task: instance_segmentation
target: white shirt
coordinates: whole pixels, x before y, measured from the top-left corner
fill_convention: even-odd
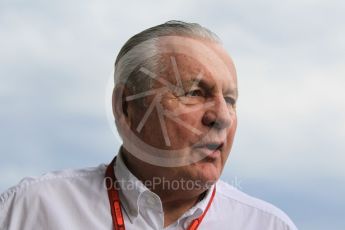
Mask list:
[[[0,196],[0,230],[73,230],[78,229],[89,230],[112,230],[113,226],[108,197],[104,179],[106,164],[98,167],[76,170],[67,170],[45,174],[38,178],[27,178],[23,180],[16,186],[11,188]],[[220,180],[216,183],[216,193],[213,201],[206,215],[199,226],[198,230],[215,229],[248,230],[293,230],[297,229],[285,213],[270,204],[247,195],[224,182]],[[121,188],[120,195],[126,229],[130,230],[143,229],[163,229],[164,218],[162,204],[159,196],[149,190],[127,169],[119,153],[115,165],[115,174]],[[211,196],[212,186],[203,199],[179,218],[176,222],[165,228],[165,230],[178,229],[186,229],[192,221],[203,213]]]

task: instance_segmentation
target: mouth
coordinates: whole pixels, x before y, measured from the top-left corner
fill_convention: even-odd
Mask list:
[[[204,147],[210,150],[213,150],[214,151],[222,149],[223,143],[208,143],[204,145]]]
[[[204,156],[206,158],[210,160],[215,159],[219,157],[223,148],[224,144],[223,142],[208,142],[196,146],[197,150],[198,148]]]

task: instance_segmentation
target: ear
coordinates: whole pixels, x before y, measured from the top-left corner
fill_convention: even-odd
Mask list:
[[[115,121],[120,124],[125,125],[125,124],[130,125],[130,119],[128,113],[128,103],[126,99],[128,92],[127,88],[123,84],[119,84],[114,87],[112,98],[112,102],[113,114],[115,118]]]

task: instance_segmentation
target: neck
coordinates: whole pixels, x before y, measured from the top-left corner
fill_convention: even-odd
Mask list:
[[[161,199],[164,213],[164,227],[165,227],[173,223],[188,210],[196,204],[204,193],[206,189],[190,190],[183,189],[179,187],[181,189],[169,189],[168,183],[173,180],[180,179],[176,173],[177,170],[169,168],[157,166],[152,165],[140,160],[128,152],[123,148],[122,154],[123,160],[129,171],[141,181],[146,185],[145,181],[151,181],[153,185],[150,190],[158,195]],[[166,181],[163,183],[153,183],[157,178],[160,178],[160,181]],[[142,169],[146,169],[143,171]]]

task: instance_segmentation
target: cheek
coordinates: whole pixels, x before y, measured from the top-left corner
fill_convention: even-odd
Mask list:
[[[164,109],[172,114],[171,118],[165,117],[167,127],[167,131],[171,140],[172,146],[176,149],[189,146],[194,143],[200,138],[198,135],[196,130],[202,131],[201,123],[202,117],[202,111],[193,111],[191,106],[184,105],[179,99],[171,96],[163,98],[162,103]],[[176,115],[173,113],[179,113]]]
[[[145,123],[139,124],[145,120],[143,120],[145,115],[146,109],[141,110],[143,111],[136,111],[133,121],[131,124],[131,128],[133,132],[140,139],[146,144],[153,147],[165,149],[166,148],[165,143],[164,137],[163,136],[161,127],[158,116],[156,111],[152,111],[145,122],[143,122]],[[142,125],[143,124],[143,125],[139,131],[138,128]]]
[[[197,134],[196,130],[202,131],[200,126],[201,122],[201,117],[202,116],[197,113],[190,113],[186,114],[182,114],[178,116],[174,117],[180,121],[181,122],[177,122],[171,119],[167,118],[167,129],[172,141],[172,146],[177,148],[188,147],[194,143],[196,143],[200,138],[201,137]]]
[[[183,114],[182,114],[179,116],[178,116],[180,120],[184,121],[185,123],[194,128],[199,129],[200,129],[200,127],[202,119],[202,113],[198,111],[193,111],[195,112],[191,112]],[[189,129],[186,129],[190,132],[193,132]]]
[[[231,125],[231,126],[228,131],[227,136],[227,148],[230,152],[233,143],[237,127],[237,117],[235,116]]]

